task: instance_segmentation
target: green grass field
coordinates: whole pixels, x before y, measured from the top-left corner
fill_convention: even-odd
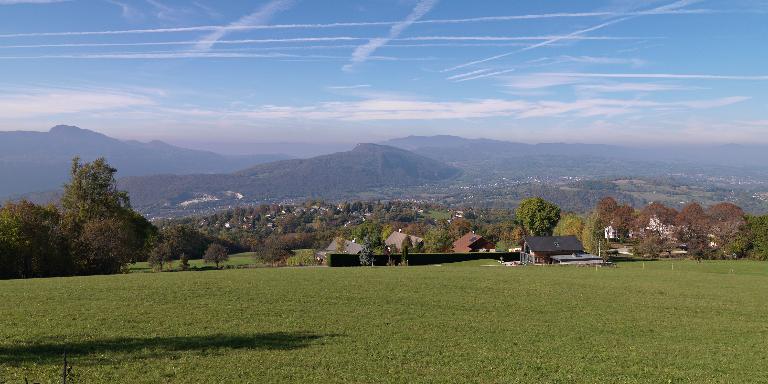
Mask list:
[[[245,253],[235,254],[229,256],[229,260],[221,264],[221,267],[234,266],[257,266],[259,265],[254,258],[254,253],[250,252]],[[139,263],[130,264],[129,267],[131,272],[153,272],[153,270],[147,262],[137,262]],[[199,259],[189,260],[190,268],[199,268],[214,267],[214,264],[205,264],[203,260]],[[180,269],[180,263],[178,260],[174,260],[171,264],[171,269]]]
[[[768,262],[627,262],[615,268],[540,267],[482,267],[494,261],[479,261],[457,266],[350,268],[266,268],[174,273],[143,273],[109,276],[0,281],[0,383],[57,382],[62,351],[68,351],[77,383],[330,382],[585,383],[768,383]]]

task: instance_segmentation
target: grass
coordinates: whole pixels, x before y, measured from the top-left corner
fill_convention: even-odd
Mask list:
[[[753,262],[711,262],[656,261],[622,263],[616,268],[540,267],[483,267],[471,262],[461,267],[293,268],[263,268],[180,273],[143,273],[109,276],[0,281],[0,383],[56,382],[63,350],[68,350],[77,382],[174,383],[203,382],[356,382],[598,383],[751,383],[768,381],[768,264]]]
[[[242,253],[230,255],[228,261],[220,264],[221,267],[226,267],[230,266],[234,267],[243,266],[254,266],[259,265],[254,258],[254,252],[245,252],[247,253]],[[153,269],[150,267],[148,262],[139,262],[130,265],[130,272],[153,272]],[[214,264],[207,264],[201,259],[197,259],[193,260],[189,260],[190,268],[213,268]],[[180,269],[180,263],[178,260],[174,260],[171,264],[170,269],[175,270]]]

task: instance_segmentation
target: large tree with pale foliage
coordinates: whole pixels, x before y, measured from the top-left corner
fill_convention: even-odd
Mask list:
[[[536,236],[544,236],[551,235],[560,218],[560,208],[556,205],[539,197],[522,200],[516,211],[516,217],[526,230],[528,234]]]

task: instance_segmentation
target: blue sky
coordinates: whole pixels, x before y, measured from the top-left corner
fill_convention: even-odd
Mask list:
[[[655,143],[768,143],[768,0],[697,1],[693,0],[512,1],[408,0],[333,1],[287,0],[260,1],[86,0],[0,0],[0,130],[45,130],[56,124],[73,124],[125,139],[159,139],[195,147],[237,148],[267,142],[347,142],[374,141],[407,135],[449,134],[530,142]]]

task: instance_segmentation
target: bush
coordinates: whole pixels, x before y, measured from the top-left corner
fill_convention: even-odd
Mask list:
[[[312,250],[296,250],[293,255],[286,259],[286,266],[303,266],[318,265],[313,252]]]
[[[476,253],[410,253],[408,256],[408,266],[428,265],[448,263],[491,258],[496,259],[500,258],[507,261],[519,260],[519,253],[495,252],[480,252]],[[326,264],[331,267],[349,267],[360,266],[359,255],[341,254],[328,254],[326,257]],[[375,255],[375,266],[386,266],[391,257],[396,263],[400,262],[401,255],[394,254],[389,256],[385,255]]]

